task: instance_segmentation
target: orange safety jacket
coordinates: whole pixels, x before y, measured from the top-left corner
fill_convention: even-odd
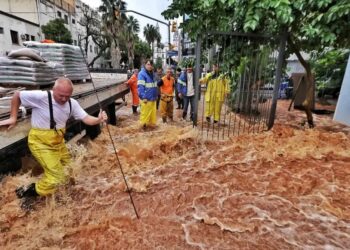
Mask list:
[[[167,77],[168,76],[165,76],[161,78],[163,84],[160,85],[161,94],[165,94],[169,96],[173,96],[174,91],[174,87],[175,79],[172,77],[171,76],[169,80]]]
[[[139,99],[137,85],[138,79],[136,75],[134,73],[127,82],[127,83],[130,87],[130,89],[132,93],[132,97],[133,101],[132,102],[134,106],[140,105],[139,104]]]

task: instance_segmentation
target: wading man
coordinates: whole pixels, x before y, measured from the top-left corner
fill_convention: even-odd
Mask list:
[[[178,80],[178,89],[179,97],[184,99],[183,106],[183,114],[182,116],[185,121],[186,119],[188,108],[189,104],[190,106],[190,118],[192,122],[193,120],[194,113],[195,95],[194,76],[193,71],[193,66],[192,62],[189,62],[187,66],[187,70],[181,73],[181,74]]]
[[[171,76],[172,72],[172,70],[169,66],[166,71],[166,76],[162,77],[160,81],[158,81],[158,87],[160,87],[161,96],[160,103],[160,111],[163,122],[164,123],[168,122],[167,121],[167,116],[172,122],[173,118],[173,103],[174,87],[175,81],[173,77]]]
[[[150,125],[156,125],[157,118],[156,111],[157,113],[156,107],[156,103],[158,95],[157,83],[154,78],[153,69],[153,60],[146,60],[145,66],[142,69],[138,75],[138,92],[141,103],[140,122],[142,127],[145,128]]]
[[[207,122],[211,123],[211,117],[215,118],[214,119],[214,123],[218,123],[220,119],[221,114],[221,110],[226,97],[230,90],[229,86],[230,82],[228,78],[224,75],[219,73],[219,64],[213,64],[213,71],[207,74],[204,78],[200,79],[200,83],[207,84],[207,89],[205,95],[205,114]]]
[[[71,98],[73,90],[73,85],[70,79],[64,77],[57,79],[52,90],[48,91],[37,90],[16,92],[13,96],[11,103],[11,113],[10,118],[0,122],[0,126],[9,126],[9,130],[16,125],[18,110],[21,105],[32,109],[31,122],[31,129],[28,136],[28,145],[31,152],[34,157],[39,163],[45,172],[42,177],[38,182],[30,184],[26,189],[22,187],[17,189],[16,193],[19,198],[42,196],[48,195],[54,193],[57,187],[66,182],[66,178],[64,168],[70,161],[70,155],[64,141],[64,135],[67,120],[72,116],[75,120],[80,120],[88,125],[96,125],[108,120],[105,112],[101,110],[97,118],[89,115],[82,109],[77,101]]]
[[[138,75],[138,69],[134,69],[133,72],[133,74],[127,82],[128,86],[129,85],[132,95],[132,110],[133,114],[137,115],[137,110],[139,103],[139,99],[137,87]]]

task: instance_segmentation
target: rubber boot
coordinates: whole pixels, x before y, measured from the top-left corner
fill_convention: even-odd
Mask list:
[[[21,198],[21,208],[26,211],[30,211],[34,209],[34,206],[36,202],[36,198],[39,196],[35,189],[35,183],[33,183],[29,185],[26,190],[25,190],[23,186],[19,188],[16,189],[16,194],[18,198]]]
[[[132,106],[132,108],[133,114],[137,114],[137,106]]]
[[[26,190],[25,190],[23,186],[16,189],[16,191],[15,191],[18,198],[31,197],[35,197],[39,196],[35,189],[35,183],[33,183],[29,185]]]

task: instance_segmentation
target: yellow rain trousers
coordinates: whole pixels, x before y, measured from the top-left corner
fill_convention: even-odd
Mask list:
[[[221,110],[223,103],[223,101],[217,101],[212,99],[212,101],[207,101],[206,104],[205,113],[205,117],[209,117],[213,116],[215,121],[219,121],[220,120],[220,116]]]
[[[230,89],[229,84],[230,82],[228,78],[224,77],[221,75],[218,77],[214,79],[210,79],[210,72],[203,80],[203,82],[207,83],[207,89],[205,95],[206,106],[205,109],[205,116],[208,117],[214,116],[214,121],[219,121],[220,119],[221,109],[225,99],[226,94],[229,93]]]
[[[65,166],[70,163],[70,155],[68,151],[64,142],[64,129],[60,129],[56,131],[52,129],[40,129],[32,128],[29,133],[28,140],[28,145],[32,154],[39,163],[43,168],[44,172],[43,177],[36,183],[35,188],[37,193],[42,196],[53,194],[58,185],[64,184],[66,181],[66,177],[64,167]]]
[[[172,119],[173,119],[173,96],[169,96],[169,95],[162,94],[161,96],[160,109],[160,113],[162,118],[164,118],[168,117]]]
[[[156,113],[156,101],[147,101],[146,103],[142,101],[141,101],[140,120],[141,125],[155,125],[157,120]]]

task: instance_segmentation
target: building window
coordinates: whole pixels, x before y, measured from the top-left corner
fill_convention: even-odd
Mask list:
[[[72,24],[75,24],[75,19],[72,19]]]
[[[90,51],[92,54],[92,45],[90,45]]]
[[[0,27],[0,34],[4,34],[4,30],[3,27]]]
[[[95,45],[94,50],[95,54],[99,53],[98,52],[98,49]]]
[[[64,21],[67,25],[68,23],[68,16],[66,15],[64,15]]]
[[[77,40],[74,40],[74,45],[77,46]]]
[[[17,31],[10,30],[12,42],[14,44],[19,44],[18,33]]]
[[[25,40],[28,41],[30,40],[30,38],[29,34],[25,34]]]
[[[31,36],[31,41],[35,41],[35,36]]]
[[[60,19],[62,16],[62,15],[60,11],[57,11],[57,15]]]

